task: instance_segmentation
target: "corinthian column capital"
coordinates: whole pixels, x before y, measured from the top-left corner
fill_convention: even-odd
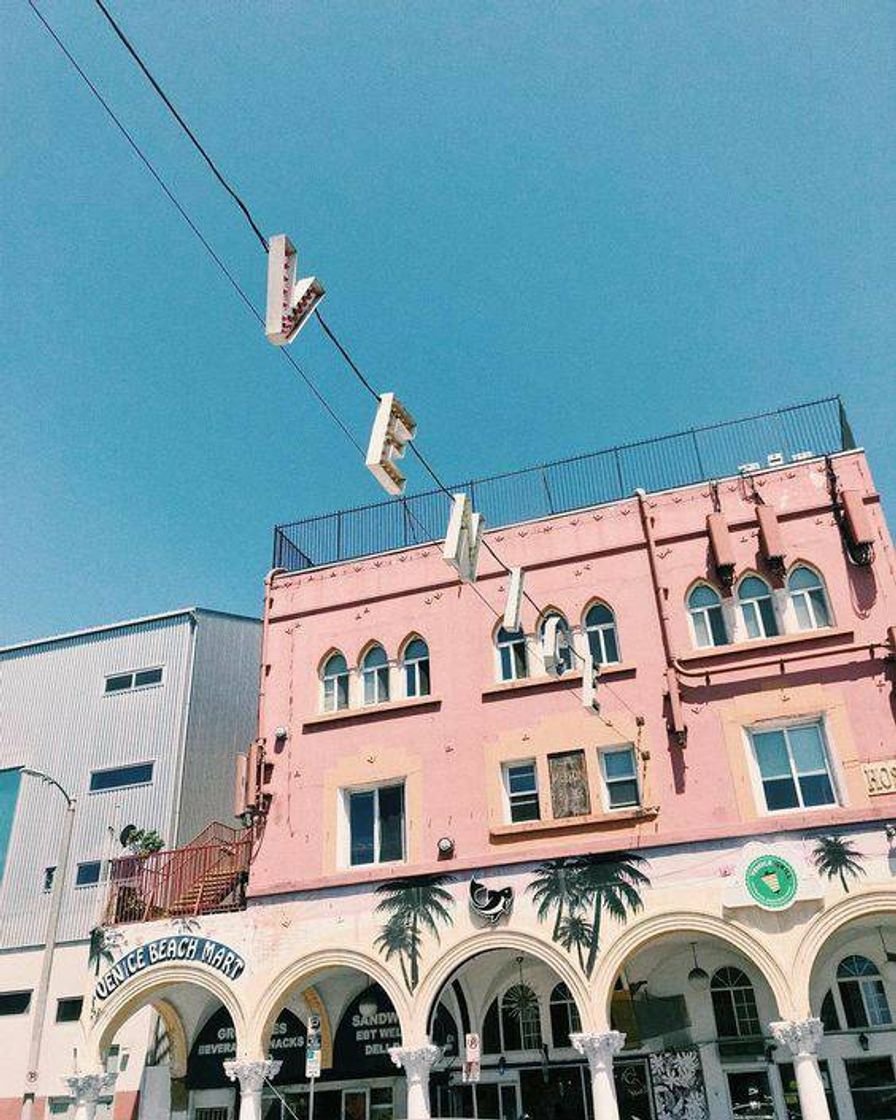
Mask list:
[[[271,1080],[279,1071],[282,1064],[281,1060],[263,1059],[258,1060],[244,1059],[236,1059],[223,1061],[225,1073],[230,1081],[239,1081],[241,1093],[260,1092],[264,1085],[265,1080]]]
[[[574,1049],[586,1057],[592,1071],[599,1067],[612,1063],[613,1056],[621,1050],[625,1043],[626,1035],[622,1032],[614,1030],[601,1033],[583,1033],[579,1032],[571,1033],[569,1037]]]
[[[392,1061],[396,1066],[404,1069],[409,1082],[418,1082],[429,1076],[430,1069],[441,1053],[441,1049],[432,1043],[417,1048],[389,1047],[389,1054]]]
[[[769,1026],[776,1043],[789,1049],[793,1056],[808,1055],[816,1054],[823,1036],[823,1026],[820,1018],[808,1018],[803,1020],[770,1022]]]
[[[102,1073],[78,1073],[65,1079],[67,1085],[76,1105],[95,1104],[101,1096],[110,1093],[114,1088],[117,1074],[100,1072]]]

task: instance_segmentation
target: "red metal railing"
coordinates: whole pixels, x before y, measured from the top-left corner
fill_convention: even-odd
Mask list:
[[[128,856],[111,861],[105,924],[127,923],[242,909],[245,904],[245,886],[248,875],[253,833],[248,830],[237,830],[216,822],[209,826],[191,843],[181,848],[156,852],[145,856]]]

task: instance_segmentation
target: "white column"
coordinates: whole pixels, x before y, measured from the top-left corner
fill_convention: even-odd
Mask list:
[[[771,1022],[769,1027],[778,1045],[787,1047],[792,1054],[800,1106],[803,1120],[831,1120],[817,1057],[817,1053],[823,1034],[823,1025],[819,1018],[809,1018],[804,1020]]]
[[[99,1098],[111,1092],[114,1088],[116,1077],[116,1073],[77,1073],[73,1076],[66,1078],[66,1083],[73,1098],[75,1106],[74,1120],[93,1120],[96,1112]]]
[[[227,1076],[231,1081],[238,1081],[240,1088],[240,1105],[238,1120],[261,1120],[261,1092],[265,1081],[274,1077],[280,1070],[282,1062],[278,1060],[264,1059],[253,1060],[249,1059],[224,1060],[224,1069]]]
[[[591,1075],[593,1100],[595,1120],[619,1120],[619,1116],[613,1069],[613,1056],[623,1048],[626,1036],[623,1032],[612,1030],[602,1033],[573,1033],[569,1036],[573,1047],[587,1058]]]
[[[393,1047],[389,1048],[390,1057],[395,1065],[404,1069],[407,1080],[407,1120],[430,1120],[429,1083],[430,1069],[441,1053],[440,1048],[432,1043],[415,1048]]]

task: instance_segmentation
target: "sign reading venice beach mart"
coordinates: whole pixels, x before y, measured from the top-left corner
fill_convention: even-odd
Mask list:
[[[245,970],[245,962],[241,956],[227,946],[208,938],[182,935],[157,940],[131,950],[116,962],[97,983],[94,994],[98,1000],[103,1000],[133,977],[150,967],[161,964],[190,962],[203,964],[220,972],[228,979],[235,981]]]

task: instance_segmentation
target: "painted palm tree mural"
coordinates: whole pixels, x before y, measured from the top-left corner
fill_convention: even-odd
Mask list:
[[[103,962],[112,963],[114,958],[107,932],[101,925],[91,930],[88,954],[88,967],[93,969],[94,974],[98,976]]]
[[[865,857],[850,841],[834,835],[829,835],[818,838],[812,853],[812,858],[818,873],[830,880],[838,877],[845,892],[850,892],[847,878],[856,879],[867,872],[861,864]]]
[[[405,984],[411,993],[415,990],[419,981],[422,933],[430,933],[439,941],[439,924],[449,926],[453,924],[452,910],[455,900],[445,886],[455,881],[452,875],[429,875],[399,878],[382,884],[376,890],[382,897],[375,910],[388,917],[374,944],[387,960],[397,957],[400,963]]]
[[[532,893],[539,920],[543,921],[554,913],[553,940],[569,952],[576,951],[580,966],[588,977],[593,973],[600,945],[601,922],[605,913],[620,922],[625,922],[630,914],[638,913],[643,907],[641,891],[650,885],[649,877],[642,868],[647,862],[639,853],[623,851],[614,853],[567,857],[542,863],[527,889]]]

